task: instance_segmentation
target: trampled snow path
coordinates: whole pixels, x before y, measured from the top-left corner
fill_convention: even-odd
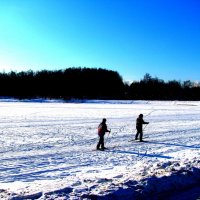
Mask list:
[[[0,104],[0,175],[0,199],[7,199],[118,199],[151,199],[168,198],[176,192],[190,187],[197,186],[200,182],[200,102],[181,102],[175,101],[171,102],[147,101],[103,101],[91,101],[86,103],[26,102],[2,102]],[[103,118],[107,118],[107,125],[113,131],[105,137],[106,145],[109,149],[105,152],[95,151],[97,140],[96,128]],[[142,143],[130,140],[134,138],[135,132],[135,120],[139,113],[144,113],[144,120],[151,122],[145,127],[144,134],[146,142]]]

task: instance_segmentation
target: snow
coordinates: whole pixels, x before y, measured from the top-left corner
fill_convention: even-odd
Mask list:
[[[192,200],[191,192],[187,193],[192,188],[194,199],[200,198],[200,151],[200,102],[178,101],[101,101],[97,100],[83,101],[74,100],[70,101],[44,100],[40,99],[21,101],[6,99],[0,99],[0,199],[18,200],[23,199],[74,199],[174,199],[187,199],[188,194]],[[105,145],[109,149],[103,152],[95,150],[98,139],[97,132],[97,127],[103,118],[107,118],[107,124],[112,133],[105,135]],[[144,120],[151,123],[144,125],[144,142],[133,141],[135,134],[135,120],[140,113],[144,113]]]

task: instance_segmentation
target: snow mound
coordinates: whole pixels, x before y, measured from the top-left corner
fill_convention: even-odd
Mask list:
[[[67,186],[62,188],[45,192],[30,193],[30,191],[23,192],[19,193],[13,193],[8,190],[0,189],[0,198],[3,199],[15,200],[32,199],[43,199],[47,200],[54,199],[119,199],[166,199],[176,193],[185,189],[198,185],[200,181],[200,160],[196,160],[196,158],[192,159],[193,160],[178,161],[158,162],[154,163],[144,162],[142,161],[137,164],[137,169],[136,171],[130,168],[125,170],[127,173],[111,178],[95,178],[95,174],[92,175],[84,174],[74,177],[73,181],[71,180],[69,181],[74,183],[69,185],[68,186],[68,181],[66,178],[63,183]]]

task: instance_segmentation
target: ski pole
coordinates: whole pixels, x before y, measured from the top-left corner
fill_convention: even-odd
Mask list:
[[[146,115],[144,116],[146,117],[150,115],[151,115],[151,113],[155,111],[154,109],[151,111]]]
[[[144,131],[145,129],[146,128],[148,124],[146,124],[143,129]]]
[[[106,139],[105,144],[107,143],[109,136],[111,132],[111,128]]]

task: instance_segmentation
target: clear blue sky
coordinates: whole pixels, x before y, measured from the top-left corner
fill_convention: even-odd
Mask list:
[[[49,69],[47,70],[63,69],[69,67],[90,67],[111,69],[119,72],[122,76],[124,80],[138,80],[142,79],[145,73],[149,73],[154,77],[156,76],[164,80],[189,80],[193,81],[200,80],[200,0],[0,0],[0,71],[4,70],[7,72],[11,70],[20,71]]]

